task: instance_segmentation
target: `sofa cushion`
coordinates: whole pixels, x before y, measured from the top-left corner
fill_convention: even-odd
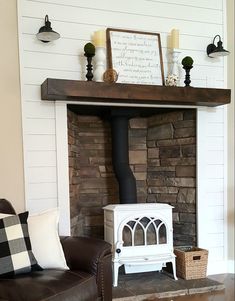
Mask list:
[[[12,280],[4,279],[0,279],[0,300],[9,301],[46,301],[86,301],[97,300],[97,289],[95,277],[85,272],[79,271],[44,270],[44,271],[33,272],[29,275],[21,275]]]
[[[11,216],[0,219],[0,273],[1,277],[12,277],[18,274],[30,272],[34,270],[41,269],[38,265],[32,251],[31,246],[28,230],[27,220],[28,216],[28,212],[25,212],[18,215]]]
[[[38,262],[42,268],[47,269],[57,269],[68,270],[64,254],[60,240],[58,232],[59,212],[59,208],[54,208],[41,213],[29,216],[28,223],[29,229],[29,233],[32,245],[32,250]]]

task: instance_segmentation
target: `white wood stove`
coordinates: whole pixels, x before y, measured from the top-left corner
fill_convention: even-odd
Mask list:
[[[174,279],[177,280],[175,262],[175,256],[173,252],[172,206],[167,204],[151,203],[126,204],[110,205],[104,207],[104,228],[105,240],[112,244],[113,260],[113,286],[117,286],[118,282],[118,277],[119,267],[123,265],[126,273],[132,273],[152,271],[160,271],[168,262],[172,263],[173,273]]]

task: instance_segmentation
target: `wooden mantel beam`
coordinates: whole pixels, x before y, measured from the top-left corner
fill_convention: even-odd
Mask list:
[[[48,78],[43,83],[41,87],[41,92],[42,100],[59,100],[71,102],[75,102],[83,101],[95,103],[101,102],[107,105],[114,105],[115,103],[143,105],[144,104],[149,105],[200,106],[204,106],[213,107],[230,103],[231,99],[231,90],[227,89],[204,88],[184,87],[173,87],[150,85],[139,85],[131,84],[109,83],[89,81],[68,80],[58,79],[52,79]]]

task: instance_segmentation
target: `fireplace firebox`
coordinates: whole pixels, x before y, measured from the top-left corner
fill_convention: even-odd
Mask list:
[[[119,140],[116,141],[117,151],[124,152],[124,160],[127,167],[127,162],[136,180],[137,196],[131,199],[138,203],[164,203],[173,206],[174,245],[196,245],[196,113],[195,109],[168,110],[150,110],[155,115],[132,118],[125,122],[125,144],[121,145]],[[102,208],[107,205],[120,203],[119,193],[120,195],[119,185],[113,170],[112,161],[112,136],[111,121],[99,114],[99,110],[87,111],[77,106],[69,106],[68,118],[69,162],[71,223],[73,235],[82,235],[103,238],[104,228]],[[118,139],[120,138],[119,131],[120,127],[118,123],[117,130]]]

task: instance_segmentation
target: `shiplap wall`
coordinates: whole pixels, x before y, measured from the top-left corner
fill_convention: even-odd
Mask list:
[[[194,60],[194,67],[191,72],[192,86],[224,88],[226,84],[225,77],[226,65],[223,59],[210,59],[206,56],[205,49],[215,35],[219,34],[226,39],[225,9],[223,0],[169,0],[165,1],[153,0],[101,0],[97,1],[85,0],[18,0],[19,40],[20,50],[23,130],[24,148],[26,208],[32,212],[37,212],[58,205],[58,165],[57,161],[58,153],[58,143],[56,139],[56,108],[54,102],[42,102],[40,94],[40,85],[47,78],[84,79],[85,69],[85,62],[83,54],[84,44],[90,41],[92,33],[97,30],[109,27],[157,32],[161,33],[165,76],[168,72],[169,56],[167,46],[167,37],[172,28],[178,28],[180,32],[180,49],[181,53],[179,61],[186,55],[192,56]],[[202,108],[198,109],[198,216],[198,230],[199,246],[210,250],[209,273],[226,272],[226,251],[227,245],[226,232],[226,108],[222,107],[217,109]],[[61,33],[61,38],[53,43],[44,44],[37,40],[35,35],[44,23],[44,17],[48,13],[53,29]],[[181,83],[184,75],[181,71]]]

